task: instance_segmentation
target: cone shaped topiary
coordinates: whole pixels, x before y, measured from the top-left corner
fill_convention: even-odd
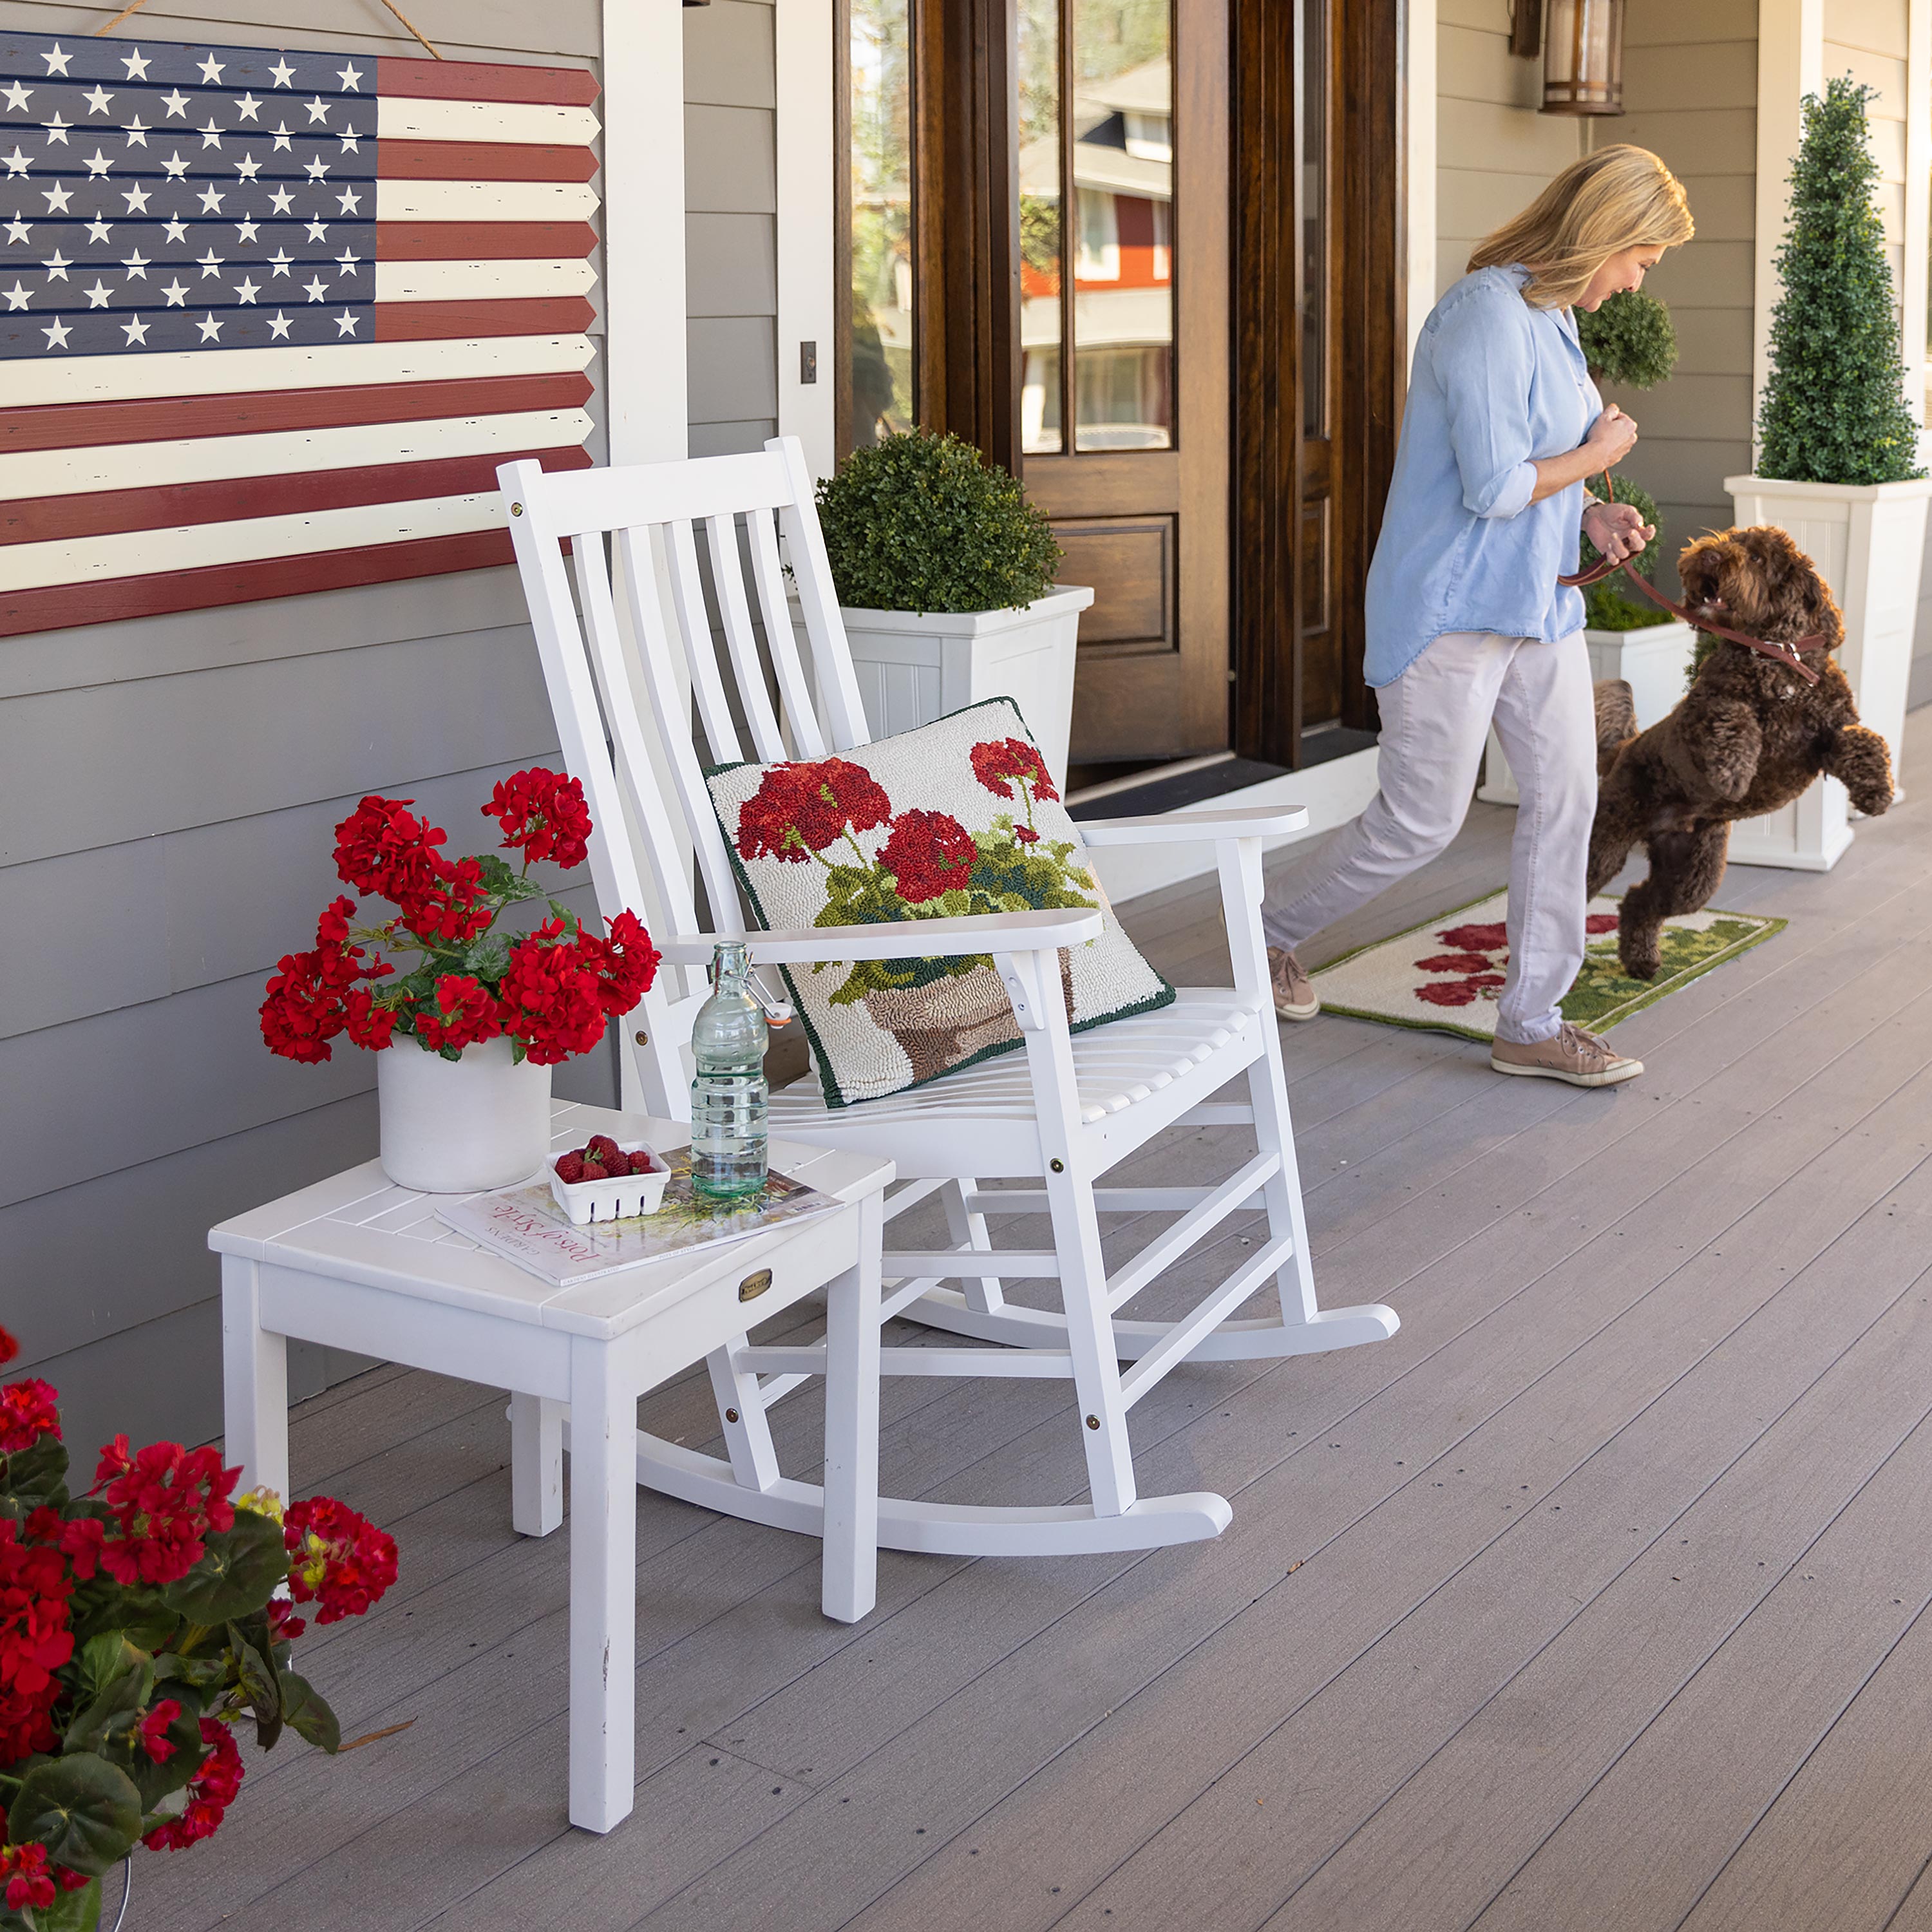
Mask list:
[[[1044,514],[1030,503],[1020,483],[956,436],[916,430],[890,435],[848,457],[835,476],[818,484],[817,504],[831,571],[841,604],[848,607],[914,612],[975,613],[1030,604],[1050,588],[1062,554]]]
[[[1791,178],[1790,229],[1775,262],[1784,289],[1773,314],[1768,377],[1760,410],[1758,474],[1767,478],[1858,486],[1918,477],[1916,431],[1906,399],[1894,288],[1874,190],[1880,171],[1868,140],[1866,102],[1874,90],[1843,76],[1828,81],[1823,98],[1808,94],[1803,103],[1803,138]]]

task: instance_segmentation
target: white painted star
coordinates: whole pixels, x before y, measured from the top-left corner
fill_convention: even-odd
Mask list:
[[[64,323],[58,320],[54,323],[41,332],[46,335],[49,349],[64,348],[70,331]]]
[[[136,47],[128,55],[123,57],[123,63],[127,77],[130,80],[145,79],[150,63]]]
[[[352,65],[338,71],[338,78],[344,91],[359,91],[359,81],[363,77],[362,70],[356,69]]]
[[[136,278],[145,280],[149,262],[137,249],[133,255],[124,260],[122,265],[125,272],[126,279],[130,281]]]
[[[292,209],[292,196],[286,188],[278,188],[270,196],[270,206],[277,214],[287,214]]]
[[[359,152],[359,137],[353,128],[346,128],[340,137],[342,151],[347,153]]]
[[[251,304],[254,303],[260,290],[260,285],[254,284],[252,279],[244,274],[236,290],[238,301],[242,304]]]
[[[320,220],[310,220],[307,225],[307,236],[308,239],[319,242],[326,242],[327,226]]]
[[[8,244],[28,243],[30,233],[30,224],[20,217],[16,208],[14,216],[6,224]]]
[[[17,280],[11,290],[0,292],[6,296],[10,310],[26,310],[31,298],[31,293],[21,282]]]
[[[27,173],[32,164],[30,159],[17,145],[12,154],[0,158],[5,163],[9,176],[20,176]]]
[[[305,105],[309,115],[310,124],[324,122],[332,104],[326,103],[318,94]]]
[[[98,113],[104,115],[109,113],[112,97],[98,82],[93,88],[84,92],[82,97],[88,104],[90,114]]]
[[[325,299],[327,292],[326,286],[317,276],[304,288],[310,302],[318,302]]]
[[[289,338],[292,320],[279,310],[274,317],[268,320],[272,339],[286,339]]]
[[[121,326],[130,346],[143,345],[150,326],[137,317]]]
[[[146,148],[147,143],[147,128],[137,115],[126,124],[124,130],[126,138],[126,145],[130,147],[138,146]]]
[[[204,212],[209,214],[219,213],[223,206],[224,196],[224,192],[211,188],[203,190],[199,196]]]
[[[184,116],[186,110],[192,103],[176,88],[166,96],[160,97],[160,104],[166,107],[169,117]]]
[[[95,154],[86,160],[86,164],[89,176],[97,178],[104,176],[112,167],[113,163],[98,148]]]
[[[68,280],[67,269],[72,265],[70,260],[64,256],[57,248],[54,256],[44,261],[44,264],[50,280],[57,279]]]
[[[359,259],[352,252],[346,250],[335,259],[338,266],[345,274],[352,274],[356,272]]]
[[[278,249],[275,254],[268,258],[272,275],[285,276],[288,274],[292,260],[284,250]]]
[[[112,226],[97,214],[96,217],[86,224],[89,241],[93,243],[106,244],[110,241]]]
[[[255,242],[258,236],[259,223],[252,220],[245,220],[237,224],[238,241],[244,243]]]
[[[256,119],[262,103],[255,98],[251,93],[246,93],[235,101],[234,104],[240,117],[245,120],[254,121]]]
[[[204,81],[211,85],[220,85],[225,64],[217,61],[212,53],[200,64],[200,71]]]
[[[212,248],[202,258],[197,258],[197,264],[202,269],[202,278],[206,279],[212,276],[219,277],[223,265],[223,259],[215,256]]]
[[[52,190],[43,190],[50,213],[65,213],[71,198],[70,193],[65,188],[57,184]]]
[[[64,146],[68,144],[68,131],[72,124],[68,122],[56,112],[52,120],[42,124],[45,129],[47,145],[50,146],[57,142]]]
[[[252,158],[245,158],[236,164],[238,176],[244,180],[252,181],[260,170],[261,164]]]
[[[314,159],[306,165],[305,172],[312,181],[320,182],[329,171],[329,166],[319,159]]]
[[[16,80],[4,88],[0,88],[0,96],[4,96],[9,110],[26,112],[31,98],[31,91]]]
[[[186,239],[186,224],[178,218],[171,218],[164,223],[164,232],[166,239],[171,242],[178,242]]]
[[[106,284],[98,278],[95,284],[82,292],[88,296],[90,308],[104,308],[108,306],[111,293]]]
[[[287,87],[292,82],[294,70],[286,64],[285,59],[279,59],[277,64],[269,70],[276,87]]]
[[[57,74],[66,76],[71,56],[68,54],[57,42],[51,50],[40,56],[46,62],[49,76]]]
[[[219,150],[222,142],[222,131],[212,117],[209,123],[200,130],[204,149],[212,147]]]
[[[353,214],[359,211],[360,195],[356,190],[344,190],[338,195],[339,207],[344,214]]]
[[[124,200],[129,213],[145,212],[150,197],[148,191],[138,185],[122,191]]]
[[[166,305],[171,308],[182,306],[188,289],[177,280],[160,291],[166,301]]]
[[[346,310],[336,319],[339,335],[351,336],[354,334],[358,319],[350,312]]]
[[[205,316],[204,320],[196,326],[204,343],[218,340],[223,322],[214,316],[211,312]]]
[[[179,179],[185,176],[190,164],[176,151],[162,163],[164,169],[171,178]]]
[[[292,151],[292,142],[290,132],[285,122],[278,124],[275,130],[272,151]]]

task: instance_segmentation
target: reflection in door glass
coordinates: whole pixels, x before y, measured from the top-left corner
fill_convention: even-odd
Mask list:
[[[1063,200],[1060,116],[1060,0],[1018,0],[1018,22],[1022,376],[1022,450],[1026,454],[1054,453],[1063,448],[1061,398]]]
[[[851,362],[852,440],[856,447],[869,447],[884,433],[908,428],[914,420],[914,298],[910,0],[850,0]]]
[[[1174,230],[1172,0],[1066,0],[1072,9],[1070,142],[1077,222],[1072,302],[1076,448],[1088,451],[1167,448],[1172,444]]]
[[[1301,233],[1303,294],[1300,386],[1305,436],[1316,439],[1326,435],[1328,280],[1327,278],[1328,134],[1326,113],[1329,61],[1328,0],[1304,0],[1300,100],[1303,152]]]

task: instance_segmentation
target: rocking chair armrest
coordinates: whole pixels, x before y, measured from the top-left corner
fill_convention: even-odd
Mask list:
[[[1082,838],[1090,847],[1124,846],[1150,843],[1202,842],[1283,835],[1305,828],[1310,818],[1307,808],[1283,806],[1239,808],[1078,822]]]
[[[1098,909],[1078,908],[750,933],[742,936],[753,965],[844,962],[919,956],[952,957],[982,953],[1012,954],[1060,950],[1096,938],[1102,928]],[[694,965],[708,963],[719,940],[737,935],[680,935],[660,944],[661,956],[668,964]]]

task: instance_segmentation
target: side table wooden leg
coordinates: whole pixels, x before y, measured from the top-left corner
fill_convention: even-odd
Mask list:
[[[510,1398],[512,1468],[512,1526],[520,1534],[539,1538],[551,1534],[562,1522],[562,1404],[555,1400],[512,1391]]]
[[[238,1491],[265,1486],[290,1500],[287,1432],[286,1338],[262,1330],[260,1322],[258,1264],[242,1256],[224,1254],[222,1262],[225,1459],[242,1469]]]
[[[853,1623],[868,1615],[876,1602],[880,1388],[880,1255],[883,1196],[875,1192],[860,1202],[860,1252],[856,1266],[828,1286],[822,1606],[826,1617]]]
[[[617,1374],[612,1349],[594,1339],[575,1336],[572,1341],[571,1447],[569,1817],[574,1825],[599,1833],[610,1831],[632,1810],[634,1796],[636,1486],[636,1400]]]

